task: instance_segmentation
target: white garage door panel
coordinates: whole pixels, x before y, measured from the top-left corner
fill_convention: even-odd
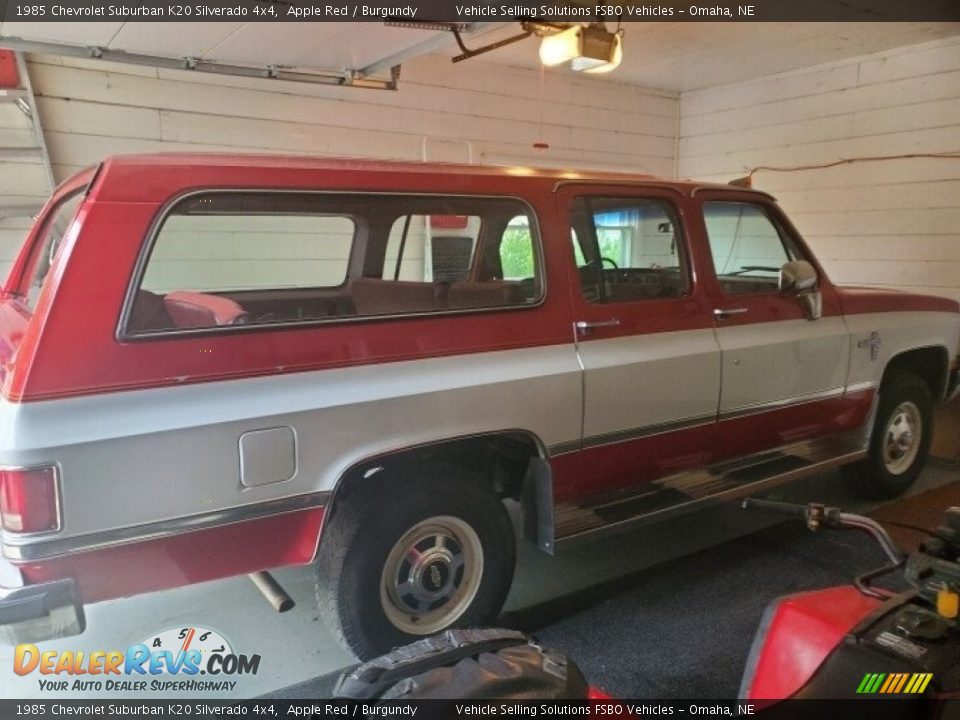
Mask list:
[[[318,68],[345,68],[360,69],[383,58],[404,50],[436,35],[433,31],[412,30],[386,27],[381,23],[321,22],[299,23],[282,22],[277,24],[247,23],[213,46],[206,56],[225,62],[237,62],[268,65],[272,64]],[[453,44],[453,38],[449,35],[449,42]]]
[[[368,101],[390,96],[401,105],[390,109],[389,126],[401,133],[434,136],[477,137],[491,134],[510,140],[536,137],[540,130],[540,104],[523,105],[525,100],[498,103],[495,110],[488,101],[482,112],[470,113],[470,104],[483,108],[475,93],[408,84],[402,93],[365,93],[349,104],[334,98],[305,97],[287,93],[220,87],[213,93],[207,85],[183,81],[186,73],[177,73],[178,79],[157,79],[146,85],[141,78],[99,70],[85,70],[40,64],[33,66],[36,86],[46,95],[72,99],[56,104],[52,121],[43,124],[54,131],[68,126],[107,135],[159,138],[159,116],[125,116],[134,105],[137,112],[150,113],[141,106],[183,110],[195,117],[204,112],[225,122],[231,118],[257,118],[379,130],[385,126],[382,106]],[[665,157],[673,155],[673,136],[663,136],[666,120],[645,114],[640,122],[635,115],[616,113],[629,132],[598,131],[596,117],[574,140],[569,136],[573,129],[567,121],[559,125],[545,121],[543,132],[554,147],[580,143],[585,149],[612,150],[619,145],[629,153],[647,152]],[[557,117],[589,116],[578,106],[559,107]],[[260,132],[257,143],[272,142],[283,135],[274,132]],[[76,106],[80,114],[74,123],[67,111]],[[165,125],[165,137],[174,131]],[[502,113],[513,117],[495,117]]]
[[[376,130],[366,130],[338,127],[227,118],[181,113],[163,112],[163,139],[165,144],[197,146],[217,144],[221,147],[279,152],[376,157],[401,157],[415,159],[419,157],[423,135],[392,133]]]
[[[323,51],[324,47],[330,48],[340,45],[339,37],[346,31],[343,23],[317,23],[287,22],[261,23],[247,23],[212,49],[208,56],[224,62],[242,62],[250,64],[267,65],[273,64],[295,66],[336,67],[332,53]]]
[[[124,25],[112,39],[109,46],[113,49],[172,57],[203,57],[209,55],[214,49],[242,26],[245,22],[129,22]]]
[[[180,144],[176,143],[165,143],[153,140],[57,132],[47,132],[46,136],[48,149],[52,157],[57,159],[59,164],[63,164],[86,167],[96,163],[105,157],[116,154],[155,152],[194,152],[206,150],[221,151],[229,148],[225,146]]]
[[[161,138],[160,125],[160,111],[153,109],[71,100],[52,97],[37,97],[38,109],[45,131],[50,132],[62,131],[69,132],[78,127],[87,133],[113,137],[138,138],[157,140]]]

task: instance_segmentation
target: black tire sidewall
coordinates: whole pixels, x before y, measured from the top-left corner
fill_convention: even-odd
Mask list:
[[[932,438],[933,404],[929,389],[924,381],[912,373],[902,372],[889,378],[881,388],[875,423],[872,434],[867,462],[867,492],[876,497],[886,498],[895,497],[903,493],[916,481],[926,462]],[[883,449],[887,427],[892,415],[900,404],[907,401],[912,402],[919,410],[922,424],[920,442],[917,454],[909,468],[904,473],[896,474],[890,473],[884,462]]]
[[[360,659],[368,659],[425,636],[405,633],[393,625],[382,608],[380,589],[382,572],[388,556],[397,541],[417,523],[434,516],[453,516],[468,524],[478,536],[483,550],[483,569],[477,593],[470,605],[450,627],[461,627],[485,624],[494,619],[502,606],[512,580],[515,561],[515,543],[512,523],[501,500],[481,486],[454,478],[434,479],[434,472],[424,472],[430,479],[404,479],[392,484],[388,477],[377,482],[383,491],[363,492],[336,521],[351,526],[347,531],[349,546],[337,557],[325,557],[322,538],[319,562],[318,594],[322,609],[327,606],[327,620],[333,624],[344,642]]]

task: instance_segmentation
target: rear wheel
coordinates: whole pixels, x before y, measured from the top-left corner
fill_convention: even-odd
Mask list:
[[[475,478],[466,477],[455,468],[444,465],[422,470],[419,477],[384,478],[341,502],[323,536],[317,564],[317,595],[321,614],[345,646],[362,659],[375,657],[395,647],[448,628],[489,623],[496,617],[504,601],[512,579],[515,559],[514,529],[502,502]]]
[[[929,388],[924,381],[912,373],[900,371],[886,379],[882,385],[867,459],[842,468],[843,475],[858,496],[869,499],[884,499],[898,496],[907,490],[916,480],[926,463],[932,435],[933,403]]]

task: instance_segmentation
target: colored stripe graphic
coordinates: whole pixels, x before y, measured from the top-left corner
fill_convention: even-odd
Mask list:
[[[932,679],[932,673],[867,673],[863,678],[857,688],[856,694],[921,694],[925,691]]]
[[[887,693],[890,691],[891,685],[895,683],[898,679],[898,674],[890,674],[885,681],[879,691],[881,693]]]
[[[872,694],[877,692],[886,676],[886,673],[877,673],[875,679],[871,684],[868,692]]]

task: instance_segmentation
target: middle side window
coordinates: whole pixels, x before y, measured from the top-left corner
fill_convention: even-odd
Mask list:
[[[682,297],[690,292],[688,265],[677,215],[668,202],[654,199],[580,196],[572,204],[571,231],[575,259],[578,266],[583,296],[590,302],[623,302]]]

